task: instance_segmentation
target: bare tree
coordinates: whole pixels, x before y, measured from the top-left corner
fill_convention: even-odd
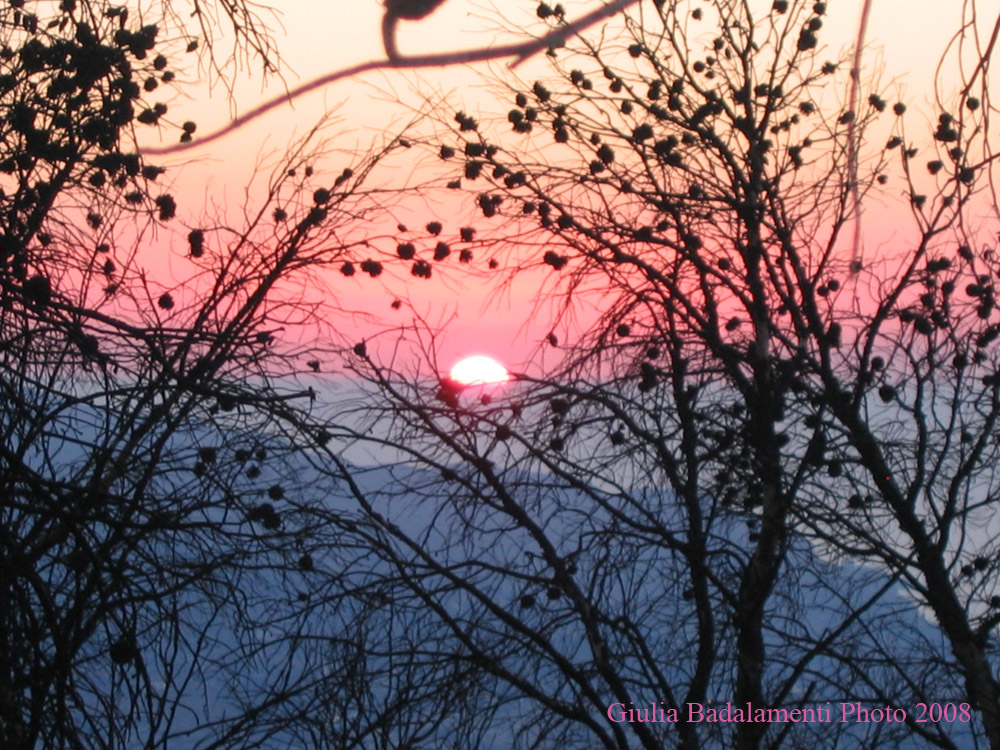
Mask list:
[[[314,413],[318,373],[329,363],[318,308],[332,296],[316,286],[319,268],[377,277],[382,264],[369,258],[379,202],[363,184],[380,160],[403,144],[390,137],[383,148],[365,156],[326,153],[320,127],[260,175],[264,195],[237,224],[183,206],[162,186],[164,170],[135,153],[134,130],[166,125],[168,114],[153,92],[176,85],[171,60],[198,46],[176,24],[181,6],[165,4],[160,25],[116,5],[69,1],[59,4],[12,1],[0,11],[0,113],[0,342],[0,567],[0,745],[6,748],[109,748],[290,746],[355,747],[382,727],[389,739],[441,721],[447,710],[420,710],[419,689],[429,705],[441,697],[402,674],[363,666],[384,620],[364,588],[355,588],[344,572],[366,556],[361,545],[371,523],[329,503],[304,480],[301,470],[332,435]],[[210,6],[195,1],[193,11],[207,31],[206,13],[217,12],[237,24],[239,50],[272,61],[266,27],[257,23],[254,6],[239,2]],[[411,691],[411,703],[395,712],[372,704],[387,684]],[[303,329],[319,337],[317,345],[297,343]],[[346,707],[369,696],[364,714]],[[152,251],[174,255],[167,267]],[[197,217],[180,229],[181,215]],[[190,137],[194,123],[179,126]]]
[[[452,186],[470,186],[483,221],[460,234],[466,261],[487,249],[515,273],[549,271],[549,300],[565,315],[542,334],[561,359],[550,370],[520,374],[504,393],[468,392],[439,377],[406,371],[400,344],[359,347],[353,364],[375,392],[356,440],[377,442],[399,455],[399,471],[380,490],[353,486],[353,494],[388,537],[373,548],[395,573],[392,601],[437,613],[439,657],[475,665],[494,680],[488,712],[495,727],[514,725],[510,746],[699,747],[729,746],[1000,747],[994,628],[999,620],[993,524],[998,393],[994,283],[998,271],[976,198],[992,167],[987,76],[996,30],[966,4],[966,75],[919,139],[904,130],[906,106],[851,71],[852,53],[828,62],[819,53],[826,4],[780,0],[767,10],[729,2],[645,5],[624,29],[557,55],[553,78],[512,89],[507,134],[459,112],[438,154],[459,164]],[[856,210],[903,185],[917,240],[904,252],[865,259],[848,238]],[[727,724],[697,721],[689,707],[716,702],[766,709],[833,708],[831,723],[792,723],[773,717]],[[608,709],[649,708],[678,711],[676,722],[618,721]],[[899,721],[840,722],[840,710],[902,708]],[[436,373],[432,339],[418,329],[404,337]],[[424,251],[445,263],[455,242]],[[596,321],[574,335],[573,315]]]
[[[383,197],[363,187],[378,162],[417,136],[342,165],[326,180],[307,141],[273,169],[265,198],[240,227],[204,217],[173,234],[186,275],[167,284],[143,268],[143,241],[178,224],[176,198],[156,187],[162,170],[133,151],[131,129],[166,124],[166,109],[147,98],[174,79],[157,40],[182,20],[168,4],[163,29],[97,3],[13,4],[2,11],[8,73],[0,76],[3,266],[0,312],[2,537],[0,708],[4,747],[310,746],[339,748],[604,747],[1000,747],[993,632],[998,621],[992,522],[997,391],[993,280],[998,272],[970,206],[991,165],[987,73],[998,26],[986,35],[971,3],[963,36],[975,60],[919,151],[903,130],[904,108],[877,89],[853,94],[862,79],[817,56],[825,4],[779,0],[765,11],[721,0],[694,7],[655,2],[622,21],[626,33],[554,53],[553,78],[514,88],[504,135],[461,111],[436,153],[459,170],[447,184],[473,187],[481,220],[455,231],[439,217],[390,239],[376,218]],[[334,278],[377,277],[394,261],[422,280],[452,264],[475,270],[488,248],[497,266],[513,238],[509,269],[551,274],[549,301],[564,314],[543,332],[559,364],[517,375],[507,390],[468,389],[414,368],[421,357],[437,373],[432,335],[422,326],[348,346],[346,363],[370,388],[357,400],[323,407],[315,379],[341,347],[296,346],[295,334],[328,313]],[[866,261],[839,238],[884,185],[904,185],[919,238],[911,251]],[[563,41],[630,3],[611,3],[576,21],[543,2],[551,34],[503,51],[520,57]],[[236,25],[238,50],[271,64],[274,50],[252,7],[236,3],[217,11]],[[352,69],[448,64],[455,56],[398,57]],[[749,710],[755,721],[712,721],[709,710]],[[347,456],[374,448],[380,468],[366,470]],[[888,705],[878,721],[839,720]],[[207,5],[195,3],[195,21],[214,29]],[[891,119],[885,148],[870,135]]]

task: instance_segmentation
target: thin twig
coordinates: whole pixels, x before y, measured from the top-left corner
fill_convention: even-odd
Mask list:
[[[851,192],[853,219],[853,247],[852,268],[858,268],[861,261],[861,238],[862,234],[861,219],[861,203],[858,179],[858,155],[856,125],[858,117],[861,62],[872,1],[865,0],[861,15],[851,72],[850,108],[854,114],[848,125],[848,178]]]

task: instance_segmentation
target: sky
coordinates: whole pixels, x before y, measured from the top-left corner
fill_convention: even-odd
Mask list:
[[[164,159],[182,168],[171,170],[175,192],[228,212],[239,213],[256,188],[247,191],[259,163],[273,163],[289,142],[307,132],[325,113],[336,107],[336,146],[362,151],[398,132],[427,96],[448,101],[448,112],[463,109],[473,113],[492,106],[481,76],[506,64],[496,61],[467,68],[427,69],[419,72],[379,71],[336,83],[272,112],[220,140]],[[455,278],[414,284],[401,277],[396,285],[375,295],[359,279],[338,281],[344,308],[367,310],[390,325],[402,325],[417,315],[435,324],[447,324],[438,342],[443,367],[468,354],[489,354],[517,368],[539,353],[538,345],[551,328],[543,320],[525,322],[537,291],[531,278],[501,298],[489,295],[489,283]],[[285,85],[290,88],[335,69],[384,56],[380,37],[381,3],[377,0],[321,4],[271,0],[276,14],[271,21]],[[904,5],[890,0],[873,0],[864,67],[884,66],[882,77],[903,100],[933,117],[933,80],[938,59],[961,18],[961,2],[915,0]],[[427,20],[401,23],[397,39],[402,54],[446,51],[518,40],[516,28],[542,32],[534,0],[449,0]],[[170,103],[172,121],[197,120],[200,134],[212,132],[238,114],[283,91],[282,81],[275,79],[263,87],[258,68],[249,62],[236,77],[232,99],[223,86],[194,86]],[[823,39],[832,53],[853,43],[860,14],[861,0],[830,0]],[[864,228],[867,248],[895,241],[896,221],[886,221],[891,212],[905,209],[882,205],[876,218],[865,218]],[[402,185],[419,178],[396,159],[389,181]],[[435,205],[432,210],[451,215],[456,224],[474,215],[466,207]],[[600,3],[565,0],[570,16],[596,7]],[[344,167],[335,154],[316,168],[336,174]],[[403,216],[427,209],[416,196],[414,206],[388,206]],[[544,57],[538,57],[517,72],[530,81],[531,66],[545,66]],[[407,304],[395,312],[388,303],[405,293]],[[354,320],[360,339],[368,336],[365,325]],[[192,66],[185,76],[194,80],[204,75]],[[164,132],[165,143],[177,137],[174,131]]]

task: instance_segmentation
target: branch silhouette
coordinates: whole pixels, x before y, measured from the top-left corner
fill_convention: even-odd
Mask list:
[[[848,154],[847,154],[853,218],[853,267],[857,269],[862,260],[862,250],[861,201],[858,183],[858,152],[856,118],[852,118],[848,125]],[[871,0],[865,0],[861,13],[855,47],[851,72],[851,86],[849,98],[849,108],[856,113],[859,106],[861,64],[871,8]]]
[[[583,16],[578,20],[553,30],[541,37],[526,42],[436,54],[409,56],[399,56],[365,62],[327,73],[263,103],[216,131],[198,140],[166,146],[140,148],[140,153],[152,156],[170,155],[212,143],[234,132],[250,122],[283,105],[288,104],[316,90],[344,79],[375,70],[410,69],[437,67],[513,57],[511,68],[516,67],[539,52],[560,45],[569,37],[580,33],[594,24],[636,4],[639,0],[614,0],[606,5]]]

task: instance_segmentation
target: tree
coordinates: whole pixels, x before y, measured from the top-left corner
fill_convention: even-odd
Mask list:
[[[248,205],[242,226],[204,215],[177,229],[184,208],[162,185],[164,169],[137,154],[133,138],[142,127],[173,127],[155,92],[176,85],[172,61],[199,46],[180,23],[181,5],[164,4],[159,22],[123,7],[67,0],[59,4],[11,1],[0,12],[0,189],[0,387],[3,393],[0,450],[0,623],[0,745],[6,748],[236,747],[281,745],[329,734],[329,695],[361,696],[374,688],[359,675],[347,680],[364,626],[379,621],[340,580],[335,551],[346,528],[364,530],[367,523],[327,507],[297,474],[307,457],[332,437],[312,413],[316,392],[306,381],[324,366],[326,355],[295,344],[296,332],[315,323],[319,297],[306,288],[319,268],[334,268],[347,276],[357,261],[378,275],[363,242],[336,237],[363,230],[379,206],[363,186],[375,164],[402,144],[391,137],[383,150],[344,159],[331,175],[325,162],[321,126],[272,165],[263,201]],[[240,1],[214,6],[193,2],[194,21],[206,35],[213,29],[212,12],[233,16],[238,46],[270,70],[273,52],[255,6]],[[377,716],[359,716],[342,748],[379,726]],[[324,590],[323,611],[309,596],[313,582]],[[170,247],[172,272],[151,252]],[[208,64],[223,74],[227,60],[210,53]],[[175,132],[188,139],[196,125],[184,122]]]
[[[388,566],[394,607],[438,616],[437,658],[474,666],[493,682],[482,721],[515,728],[512,746],[697,747],[733,746],[1000,747],[1000,706],[995,678],[996,549],[984,527],[994,515],[998,391],[994,286],[999,268],[971,209],[996,217],[997,201],[975,202],[992,169],[987,78],[992,47],[960,49],[975,61],[922,143],[903,131],[905,107],[876,87],[838,103],[831,92],[852,90],[848,59],[825,63],[819,45],[826,4],[781,1],[766,9],[722,1],[699,5],[655,3],[617,33],[557,54],[552,78],[516,89],[505,135],[460,112],[439,154],[455,162],[489,228],[462,232],[468,249],[508,250],[513,271],[549,269],[552,293],[566,316],[596,310],[584,332],[560,344],[572,325],[554,326],[546,344],[562,355],[558,367],[519,376],[506,393],[465,392],[440,377],[408,374],[363,347],[351,362],[375,393],[355,439],[380,443],[401,456],[395,480],[351,492],[384,531],[374,550]],[[685,707],[713,701],[786,709],[845,704],[903,708],[906,720],[875,724],[698,723]],[[907,250],[866,260],[842,238],[856,216],[851,196],[870,202],[903,185],[917,238]],[[615,721],[605,710],[658,703],[678,710],[678,722]],[[413,346],[433,366],[433,340],[423,331]],[[952,720],[920,713],[932,703],[948,705]]]
[[[145,127],[175,132],[181,146],[192,142],[197,124],[171,122],[157,92],[176,88],[175,60],[200,50],[206,71],[229,85],[232,69],[252,60],[268,75],[279,70],[265,9],[245,2],[161,4],[155,23],[149,10],[67,0],[54,9],[38,2],[12,2],[2,12],[4,75],[0,77],[2,256],[2,385],[7,408],[2,417],[0,548],[3,562],[0,739],[4,747],[235,747],[300,744],[321,747],[398,747],[449,734],[475,745],[476,697],[491,689],[479,669],[415,658],[403,668],[392,657],[400,641],[413,645],[437,624],[430,612],[417,612],[401,627],[381,586],[362,581],[384,532],[377,518],[335,504],[306,472],[322,456],[324,471],[355,487],[354,470],[332,448],[338,427],[317,412],[318,377],[341,342],[335,337],[296,347],[296,333],[317,325],[337,291],[318,282],[321,272],[336,271],[335,279],[378,277],[388,265],[376,248],[387,241],[376,218],[380,202],[363,187],[375,165],[408,141],[389,137],[384,148],[341,164],[327,180],[321,127],[272,165],[263,202],[247,206],[244,224],[202,215],[176,230],[186,209],[162,185],[164,169],[136,150],[135,137]],[[151,237],[176,249],[169,281],[151,254]],[[528,56],[545,45],[537,40],[507,48],[505,54]],[[397,66],[446,64],[450,59],[403,58]],[[406,263],[414,277],[427,278],[429,263]],[[231,28],[232,53],[222,51],[222,25]],[[485,60],[499,51],[464,52]]]

